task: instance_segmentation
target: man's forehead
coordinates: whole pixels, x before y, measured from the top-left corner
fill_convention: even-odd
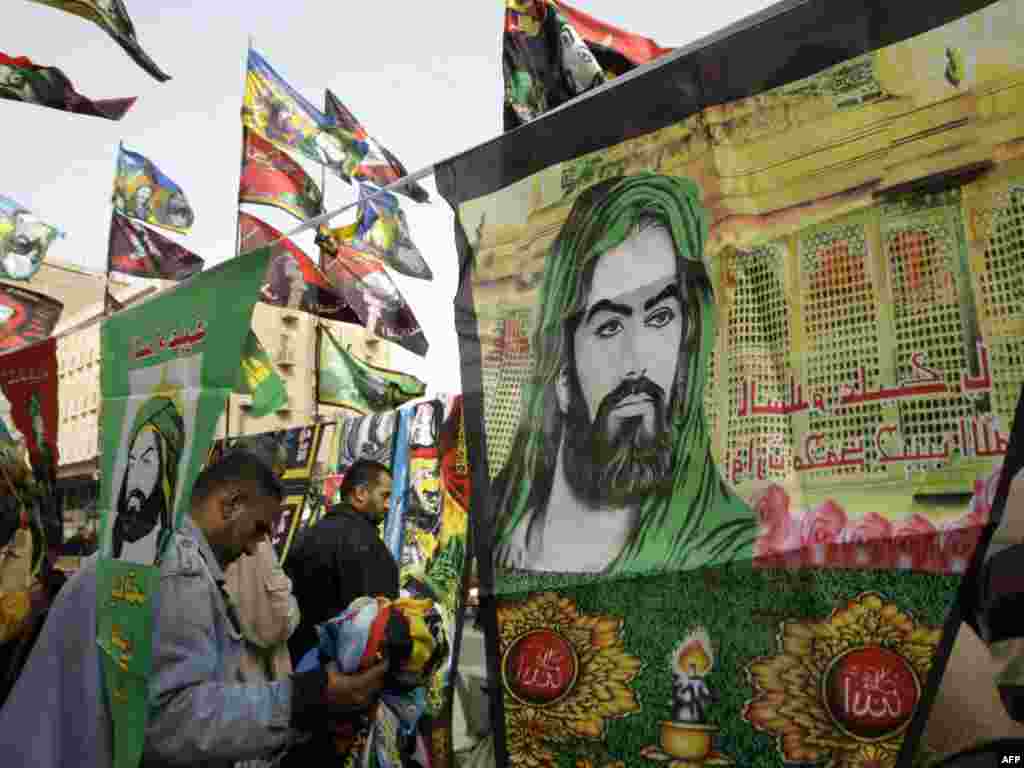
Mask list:
[[[626,239],[623,243],[600,256],[595,267],[587,302],[586,309],[603,300],[616,301],[629,304],[640,303],[663,290],[667,285],[677,280],[677,266],[674,245],[668,232],[660,225],[642,231]]]

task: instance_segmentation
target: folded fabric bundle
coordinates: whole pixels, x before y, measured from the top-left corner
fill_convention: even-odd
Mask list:
[[[426,708],[426,685],[439,666],[448,659],[449,645],[441,614],[436,604],[428,599],[401,598],[397,600],[363,597],[357,599],[340,615],[318,626],[319,645],[303,658],[296,670],[300,672],[334,660],[343,673],[351,673],[367,669],[382,659],[388,659],[389,671],[381,697],[384,706],[376,714],[366,740],[367,756],[362,765],[396,768],[402,764],[399,755],[411,751],[398,746],[410,741],[416,733],[416,727]],[[361,741],[354,732],[351,746],[359,746]],[[423,744],[416,743],[416,752],[423,752]]]

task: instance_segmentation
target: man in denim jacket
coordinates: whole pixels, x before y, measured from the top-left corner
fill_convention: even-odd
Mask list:
[[[150,682],[150,709],[143,766],[230,766],[239,761],[262,758],[287,747],[305,733],[325,728],[329,715],[367,708],[380,689],[386,670],[386,662],[358,675],[342,675],[334,664],[313,672],[266,684],[241,684],[238,671],[243,644],[233,609],[223,593],[224,567],[244,552],[253,551],[280,515],[281,486],[266,460],[254,453],[235,451],[202,471],[193,491],[191,516],[169,542],[161,567],[161,583],[156,605],[153,664]],[[96,557],[87,558],[56,600],[37,645],[7,704],[0,710],[0,746],[4,768],[73,768],[111,765],[111,721],[105,695],[101,695],[100,659],[96,639]]]
[[[161,565],[161,583],[155,619],[153,668],[150,683],[151,710],[147,727],[143,765],[229,766],[237,761],[265,757],[290,746],[301,733],[325,728],[327,715],[366,707],[380,688],[387,667],[385,662],[359,675],[344,675],[333,665],[320,672],[293,675],[288,679],[260,684],[241,684],[238,671],[244,643],[237,615],[224,590],[224,568],[244,553],[251,555],[274,528],[279,517],[282,486],[265,459],[247,450],[235,450],[204,470],[193,489],[191,514],[169,544]]]

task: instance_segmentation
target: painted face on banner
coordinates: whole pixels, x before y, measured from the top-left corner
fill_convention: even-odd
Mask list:
[[[437,445],[438,437],[435,422],[435,406],[431,403],[418,406],[411,425],[410,436],[410,446],[415,447],[431,448]]]
[[[113,524],[112,555],[116,558],[149,560],[156,552],[145,546],[124,548],[150,536],[158,528],[170,530],[177,480],[178,466],[184,447],[185,435],[184,422],[177,406],[167,398],[158,397],[146,402],[136,415],[136,424],[127,453],[125,466],[116,501],[116,517]]]
[[[677,283],[674,245],[666,229],[658,225],[645,228],[599,258],[595,267],[589,296],[573,336],[574,361],[569,376],[568,430],[566,442],[568,479],[579,496],[596,504],[610,499],[635,503],[664,481],[669,474],[672,439],[669,409],[678,368],[687,362],[678,359],[686,318]]]
[[[173,225],[180,228],[187,229],[193,224],[194,218],[194,213],[183,195],[175,193],[168,199],[166,214],[169,222]]]
[[[163,496],[159,483],[165,450],[159,435],[152,429],[144,428],[137,436],[129,450],[126,470],[118,505],[118,519],[126,541],[135,542],[152,532],[166,508],[167,500]]]

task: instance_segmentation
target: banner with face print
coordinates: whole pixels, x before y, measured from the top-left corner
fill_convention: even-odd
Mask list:
[[[205,272],[187,283],[118,313],[104,322],[101,332],[102,357],[101,386],[102,397],[101,536],[98,576],[97,634],[113,720],[114,766],[135,768],[140,760],[147,712],[147,678],[150,670],[153,609],[152,600],[159,578],[158,558],[189,510],[192,486],[208,455],[219,417],[234,386],[251,315],[270,255],[264,250]]]
[[[1024,2],[933,2],[927,16],[858,0],[840,5],[814,0],[786,8],[553,112],[439,167],[438,188],[456,209],[462,281],[456,298],[481,590],[494,596],[488,641],[498,765],[547,768],[582,760],[588,765],[890,766],[914,756],[944,662],[943,629],[956,624],[955,597],[991,529],[991,505],[1022,384],[1024,159],[1018,149],[1024,136]]]

